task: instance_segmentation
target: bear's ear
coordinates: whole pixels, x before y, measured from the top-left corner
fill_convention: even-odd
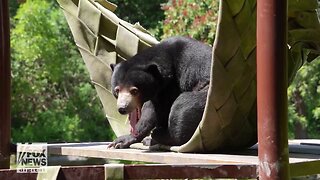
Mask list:
[[[110,67],[113,72],[114,70],[114,66],[115,68],[116,64],[110,64]]]
[[[146,71],[151,74],[156,78],[158,79],[169,78],[171,77],[170,73],[171,72],[167,70],[159,65],[155,63],[153,63],[148,65]]]
[[[150,64],[149,66],[148,64],[146,71],[151,74],[155,77],[158,78],[160,76],[161,76],[160,70],[158,66],[155,64]]]

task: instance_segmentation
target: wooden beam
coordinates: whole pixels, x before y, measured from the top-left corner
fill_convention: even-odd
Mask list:
[[[255,179],[258,175],[257,165],[215,165],[207,164],[209,165],[181,164],[139,164],[135,165],[123,165],[123,175],[124,179],[182,179],[221,178],[249,178]],[[87,179],[105,179],[105,167],[102,165],[94,165],[92,166],[67,166],[61,167],[57,178],[58,180]],[[290,172],[292,177],[311,175],[320,173],[319,172],[320,161],[315,161],[311,162],[292,163],[290,166],[294,171]],[[37,173],[17,173],[15,169],[0,170],[0,179],[19,179],[32,180],[37,178]]]
[[[9,21],[8,0],[1,0],[0,3],[0,168],[9,168],[10,164],[10,150],[11,128],[10,105],[10,81],[11,77],[10,70],[10,52]]]
[[[124,179],[181,179],[198,178],[196,179],[205,178],[231,178],[229,177],[238,178],[256,178],[257,176],[256,165],[219,165],[221,166],[213,165],[174,165],[152,164],[148,164],[144,165],[124,165],[123,169],[123,173]],[[97,180],[101,179],[105,179],[105,169],[103,165],[96,165],[94,166],[85,166],[63,167],[59,171],[57,179],[59,180],[88,179],[93,179]],[[0,170],[0,179],[36,179],[37,174],[33,173],[17,173],[16,170]]]

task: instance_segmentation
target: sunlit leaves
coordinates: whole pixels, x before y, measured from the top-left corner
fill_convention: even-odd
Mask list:
[[[218,5],[218,1],[206,0],[199,1],[191,0],[186,1],[180,0],[171,0],[166,4],[162,6],[165,12],[165,18],[163,28],[164,34],[163,38],[164,38],[176,35],[180,35],[189,36],[202,41],[206,42],[211,45],[213,42],[215,33],[217,18]]]
[[[110,139],[113,134],[105,120],[99,100],[94,89],[89,83],[89,76],[86,70],[83,62],[74,43],[69,29],[61,10],[53,1],[28,0],[26,3],[21,4],[17,12],[16,16],[13,17],[11,33],[12,65],[12,101],[13,137],[14,141],[69,141],[92,140],[103,140]]]
[[[319,138],[320,136],[319,131],[320,133],[320,60],[319,58],[309,63],[305,64],[298,72],[294,80],[291,85],[288,89],[289,101],[289,122],[291,123],[291,127],[295,122],[300,122],[306,129],[309,136],[315,138]],[[295,105],[299,100],[295,97],[295,93],[299,93],[302,97],[305,110],[305,114],[299,114],[299,116],[297,112],[297,108]],[[292,109],[290,112],[290,108]]]

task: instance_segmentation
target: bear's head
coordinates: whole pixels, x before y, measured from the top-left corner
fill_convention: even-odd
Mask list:
[[[158,92],[160,88],[161,80],[161,76],[158,68],[156,64],[142,65],[138,65],[129,61],[124,61],[117,64],[111,64],[110,66],[113,72],[111,79],[111,86],[113,95],[117,98],[117,107],[120,114],[128,114],[137,108],[141,108],[144,102],[151,100],[155,97]]]

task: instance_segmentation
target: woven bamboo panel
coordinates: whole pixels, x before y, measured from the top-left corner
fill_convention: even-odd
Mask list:
[[[94,1],[88,0],[58,0],[66,18],[73,35],[76,44],[81,54],[90,75],[91,81],[94,85],[98,95],[103,105],[104,110],[111,126],[117,136],[128,134],[130,127],[127,116],[120,115],[116,108],[116,101],[110,90],[110,81],[111,73],[110,64],[119,62],[134,55],[138,52],[159,42],[156,39],[149,35],[147,31],[142,28],[139,24],[132,25],[118,18],[113,12],[117,7],[113,4],[103,0],[98,0]]]
[[[213,151],[221,149],[236,149],[248,147],[256,143],[257,139],[256,90],[256,1],[252,0],[220,0],[219,17],[217,30],[213,50],[213,57],[210,87],[205,112],[202,120],[196,132],[189,142],[181,147],[171,148],[181,152],[192,152],[190,151],[204,152]],[[317,0],[298,1],[294,0],[289,0],[288,53],[288,75],[290,82],[294,78],[296,71],[307,61],[311,61],[320,55],[320,35],[319,22],[316,11],[318,7]]]
[[[211,78],[210,87],[205,112],[202,120],[196,132],[189,142],[177,150],[183,152],[195,151],[202,152],[223,149],[230,149],[246,147],[251,145],[256,142],[256,93],[256,76],[255,29],[256,25],[255,4],[252,2],[243,0],[238,2],[224,0],[220,1],[218,25],[213,50],[213,56]]]

